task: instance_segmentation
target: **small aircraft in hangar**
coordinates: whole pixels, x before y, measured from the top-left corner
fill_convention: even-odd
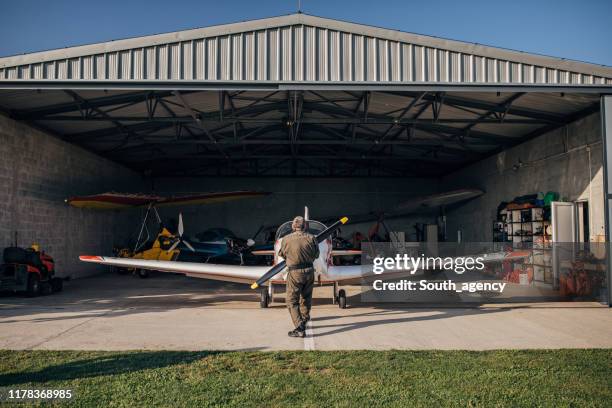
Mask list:
[[[211,204],[265,196],[271,193],[251,191],[226,192],[202,193],[171,197],[164,197],[156,195],[114,193],[114,192],[87,196],[73,197],[66,200],[69,205],[79,208],[106,210],[116,210],[142,207],[145,210],[135,245],[131,247],[115,248],[114,253],[121,258],[167,261],[200,262],[215,262],[231,264],[243,264],[245,254],[254,243],[252,240],[239,238],[231,231],[225,228],[211,228],[195,234],[189,238],[183,236],[184,232],[183,217],[180,213],[176,233],[172,233],[162,221],[156,207]],[[125,268],[117,267],[118,272],[123,273],[134,271],[143,279],[149,276],[148,270],[143,268]],[[156,231],[150,230],[151,221],[158,226]]]
[[[287,221],[277,229],[274,247],[274,266],[225,265],[221,264],[188,262],[177,262],[169,260],[152,260],[84,255],[79,257],[81,261],[107,265],[116,267],[142,269],[174,273],[181,273],[187,276],[208,279],[250,284],[253,289],[267,284],[261,291],[260,306],[266,308],[273,301],[274,285],[285,284],[286,274],[284,266],[284,260],[278,254],[283,237],[292,232],[291,221]],[[315,271],[315,281],[319,284],[334,284],[334,299],[342,309],[346,306],[346,294],[344,290],[338,290],[338,282],[355,281],[362,277],[362,265],[336,266],[331,264],[331,256],[337,256],[360,253],[360,251],[332,250],[331,235],[340,226],[348,221],[346,216],[329,227],[318,221],[308,219],[308,208],[304,211],[309,233],[318,237],[320,254],[313,264]]]
[[[261,288],[260,295],[260,307],[267,308],[273,299],[274,285],[284,285],[286,281],[286,274],[285,261],[278,253],[280,249],[283,237],[292,232],[292,221],[286,221],[276,231],[274,247],[274,263],[273,267],[267,266],[227,265],[208,263],[180,262],[157,260],[147,260],[85,255],[80,256],[81,261],[118,267],[143,269],[182,274],[191,277],[250,284],[253,289]],[[334,265],[331,259],[335,256],[341,256],[361,254],[360,250],[333,250],[331,236],[337,229],[348,221],[348,217],[343,217],[328,227],[319,221],[309,220],[308,207],[304,210],[309,233],[315,235],[319,244],[320,254],[313,264],[315,271],[315,281],[318,285],[333,284],[333,302],[338,304],[340,308],[346,308],[346,291],[338,288],[339,284],[347,284],[358,282],[365,276],[371,274],[360,265]],[[524,253],[506,254],[502,252],[489,257],[490,262],[513,258],[523,258],[528,255]],[[400,271],[399,274],[406,274],[406,271]]]

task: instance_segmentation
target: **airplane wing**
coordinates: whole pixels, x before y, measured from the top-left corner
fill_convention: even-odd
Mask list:
[[[360,278],[364,278],[374,276],[384,280],[388,279],[392,279],[414,275],[408,270],[388,270],[384,273],[376,276],[371,269],[365,269],[369,266],[357,265],[339,265],[341,266],[329,265],[326,276],[329,281],[355,281]],[[469,255],[473,258],[478,257],[483,257],[483,263],[487,264],[508,261],[516,261],[531,256],[531,251],[527,250],[516,250],[508,252],[501,251],[475,255]],[[459,256],[454,258],[457,261],[466,257]],[[425,270],[421,268],[419,269],[422,273]]]
[[[265,274],[271,268],[267,266],[244,266],[203,263],[169,261],[149,260],[83,255],[79,257],[81,261],[118,267],[144,269],[183,274],[187,276],[215,280],[250,284]],[[356,281],[360,278],[375,275],[370,271],[364,272],[363,265],[343,265],[339,266],[331,265],[327,268],[326,277],[327,281]],[[471,256],[484,256],[486,263],[521,259],[530,256],[530,251],[520,251],[498,252]],[[403,269],[380,275],[381,279],[390,279],[411,274]]]
[[[275,251],[272,249],[268,250],[254,250],[249,253],[256,256],[271,256],[275,255]]]
[[[144,194],[135,194],[111,192],[93,195],[70,197],[64,201],[73,207],[105,210],[112,210],[146,206],[153,203],[157,206],[184,205],[209,204],[236,200],[241,199],[259,197],[269,195],[269,192],[246,191],[235,191],[231,192],[222,192],[202,193],[180,196],[165,197],[156,195]]]
[[[345,265],[341,266],[329,265],[327,271],[326,276],[329,281],[341,281],[354,280],[364,277],[362,265]]]
[[[84,255],[79,257],[81,261],[105,265],[128,268],[143,269],[174,273],[180,273],[190,277],[204,278],[208,279],[249,284],[260,277],[271,268],[268,266],[248,266],[226,265],[203,263],[150,260],[96,256],[88,256]]]
[[[331,251],[331,256],[350,256],[361,255],[363,251],[359,250],[348,249],[346,250],[336,249]],[[274,249],[269,250],[256,250],[249,252],[253,255],[258,256],[267,256],[265,255],[271,256],[275,255]]]
[[[361,255],[363,251],[359,250],[349,249],[342,250],[344,249],[334,249],[330,252],[332,256],[352,256]]]

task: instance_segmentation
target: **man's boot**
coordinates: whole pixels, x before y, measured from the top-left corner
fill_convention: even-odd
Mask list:
[[[289,332],[288,331],[288,336],[291,337],[297,337],[304,338],[305,336],[305,329],[304,324],[302,324],[295,329]]]

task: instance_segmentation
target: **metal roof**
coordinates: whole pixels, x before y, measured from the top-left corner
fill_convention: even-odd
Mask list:
[[[124,83],[138,81],[153,84],[157,81],[184,81],[198,85],[206,82],[241,83],[297,83],[323,84],[327,83],[410,84],[508,84],[532,86],[545,84],[583,86],[612,85],[612,68],[604,66],[443,39],[301,14],[283,16],[177,32],[0,58],[0,82],[23,82],[44,80],[73,82],[94,81]]]
[[[0,85],[0,112],[145,174],[155,176],[324,176],[328,177],[369,176],[441,176],[529,139],[556,129],[599,110],[599,95],[593,93],[529,92],[472,92],[333,90],[275,90],[271,91],[239,90],[212,91],[148,90],[143,91],[56,89],[2,89]]]

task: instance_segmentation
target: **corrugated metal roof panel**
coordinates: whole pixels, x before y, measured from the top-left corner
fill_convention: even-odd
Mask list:
[[[49,79],[132,80],[150,79],[165,80],[285,81],[348,82],[372,81],[383,82],[467,83],[576,84],[612,84],[612,68],[429,37],[299,14],[255,21],[64,49],[0,59],[0,79]]]

